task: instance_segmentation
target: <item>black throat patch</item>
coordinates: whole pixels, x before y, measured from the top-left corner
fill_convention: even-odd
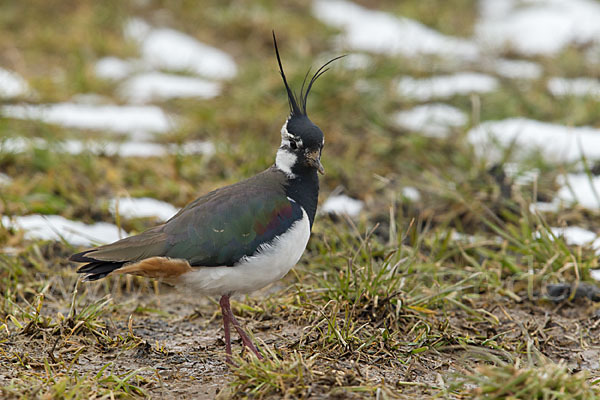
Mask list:
[[[298,170],[294,170],[295,177],[288,180],[285,186],[286,195],[298,203],[306,212],[309,218],[311,229],[315,218],[318,203],[319,185],[318,175],[316,170],[307,168],[299,168]]]

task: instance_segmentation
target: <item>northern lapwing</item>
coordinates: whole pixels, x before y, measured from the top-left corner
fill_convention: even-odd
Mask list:
[[[236,329],[243,343],[259,358],[263,358],[235,317],[230,306],[230,296],[252,292],[280,279],[298,262],[308,243],[317,207],[319,187],[318,173],[325,173],[320,160],[324,142],[323,132],[307,117],[306,106],[308,95],[315,81],[328,70],[326,66],[340,57],[330,60],[317,70],[304,90],[308,72],[305,77],[299,96],[295,95],[289,86],[283,69],[275,37],[273,33],[275,53],[289,102],[290,114],[281,130],[281,143],[273,166],[249,179],[215,190],[191,202],[165,223],[134,236],[72,255],[69,260],[87,263],[76,271],[85,275],[84,281],[94,281],[110,275],[129,274],[159,279],[173,285],[190,289],[195,293],[220,296],[227,356],[227,360],[231,361],[230,323]]]

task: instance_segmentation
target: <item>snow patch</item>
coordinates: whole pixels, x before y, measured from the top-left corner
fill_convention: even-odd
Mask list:
[[[125,37],[139,42],[142,59],[152,67],[158,69],[192,72],[205,77],[216,79],[228,79],[236,76],[237,70],[235,62],[228,54],[214,47],[207,45],[184,33],[169,28],[153,28],[141,19],[134,18],[125,25]]]
[[[118,213],[121,217],[128,218],[140,218],[155,217],[165,222],[177,213],[179,209],[168,203],[151,198],[115,198],[110,201],[109,206],[109,210],[112,215],[116,215],[118,207]]]
[[[538,79],[542,76],[543,70],[540,64],[534,62],[522,60],[502,59],[497,59],[490,63],[490,68],[494,70],[500,76],[511,79],[526,79],[531,80]]]
[[[106,57],[97,61],[94,68],[96,76],[103,79],[110,80],[120,80],[125,78],[136,70],[136,65],[140,63],[135,60],[125,60],[115,57]]]
[[[570,245],[574,245],[581,246],[592,243],[598,239],[598,236],[593,232],[583,228],[574,226],[567,227],[552,227],[550,228],[553,234],[558,237],[564,237],[566,243]]]
[[[56,124],[79,129],[103,130],[121,133],[141,134],[148,133],[160,133],[170,131],[172,125],[163,110],[154,106],[128,106],[106,105],[95,105],[71,103],[58,103],[43,105],[8,105],[0,107],[0,113],[6,117],[21,119],[32,119],[52,124]]]
[[[600,43],[600,3],[590,0],[528,0],[520,2],[512,0],[480,0],[480,18],[475,27],[476,37],[483,46],[498,50],[511,49],[526,55],[554,55],[570,44]]]
[[[351,198],[345,195],[339,195],[335,196],[330,196],[325,202],[321,208],[322,212],[330,214],[346,214],[351,217],[355,217],[359,215],[359,214],[363,208],[364,204],[362,201]]]
[[[206,141],[193,141],[184,143],[180,145],[174,144],[162,144],[149,142],[135,141],[122,142],[122,143],[109,141],[105,142],[93,141],[68,140],[50,143],[40,138],[30,139],[18,137],[16,138],[8,138],[0,141],[0,152],[5,153],[23,153],[33,148],[46,149],[51,148],[55,151],[63,152],[71,154],[79,154],[87,152],[98,155],[129,157],[156,157],[165,156],[171,154],[194,155],[199,154],[207,156],[211,156],[215,154],[216,150],[213,143]]]
[[[119,231],[117,226],[109,223],[101,222],[90,225],[77,221],[73,221],[57,215],[36,215],[18,216],[13,217],[3,216],[1,219],[2,225],[8,228],[25,231],[24,239],[33,240],[53,240],[57,241],[63,239],[72,245],[81,246],[88,246],[113,242],[128,235],[124,230]]]
[[[413,202],[418,202],[421,200],[421,196],[420,192],[416,188],[408,186],[404,187],[403,187],[401,192],[403,197]]]
[[[516,185],[521,186],[533,183],[538,179],[540,174],[540,170],[536,168],[531,169],[527,170],[522,170],[521,166],[517,163],[505,162],[503,166],[504,171],[507,177],[511,179]]]
[[[101,95],[93,93],[80,93],[72,96],[71,101],[72,103],[88,105],[112,105],[112,99],[106,96]]]
[[[40,139],[34,139],[33,141],[20,137],[15,138],[5,138],[0,140],[0,153],[7,154],[15,154],[22,153],[28,149],[30,143],[35,142],[44,141]]]
[[[78,154],[88,152],[110,156],[117,155],[121,157],[160,157],[172,154],[194,155],[199,154],[209,156],[215,155],[215,146],[211,142],[201,141],[197,141],[187,142],[181,145],[171,144],[164,145],[158,143],[133,141],[120,143],[116,142],[98,142],[90,141],[86,142],[74,140],[66,140],[63,145],[63,150],[71,154]]]
[[[590,96],[600,100],[600,81],[597,79],[581,77],[581,78],[570,79],[557,77],[555,77],[548,80],[547,87],[551,94],[558,97],[573,96]]]
[[[27,83],[21,76],[14,72],[1,68],[0,69],[0,99],[5,98],[10,98],[22,96],[26,94],[29,89]]]
[[[473,93],[484,93],[494,91],[498,86],[498,80],[491,76],[479,73],[466,72],[450,75],[419,79],[407,76],[400,79],[398,83],[398,88],[399,94],[406,98],[421,101],[427,101],[436,98],[449,98],[456,95],[467,95]]]
[[[428,136],[437,137],[444,137],[454,128],[463,126],[467,123],[468,119],[467,115],[458,108],[448,105],[440,103],[432,103],[423,105],[407,110],[396,113],[393,117],[395,123],[402,128],[423,133]]]
[[[384,12],[368,9],[345,0],[314,0],[313,5],[313,14],[322,21],[343,31],[337,38],[338,45],[348,49],[390,55],[402,55],[410,57],[421,55],[435,55],[453,59],[474,60],[479,56],[482,49],[500,52],[511,49],[526,55],[554,55],[570,44],[600,44],[600,4],[593,0],[479,0],[479,19],[475,26],[475,33],[473,39],[466,39],[444,35],[414,20]],[[515,65],[504,64],[498,67],[502,76],[532,79],[539,76],[539,69],[530,64],[521,74]]]
[[[216,152],[216,147],[212,142],[208,141],[189,141],[191,142],[186,142],[181,145],[168,145],[171,153],[187,155],[198,155],[213,156]]]
[[[578,203],[582,206],[589,209],[600,209],[600,177],[594,176],[590,177],[586,174],[580,173],[582,174],[568,174],[558,182],[562,185],[557,194],[557,199],[561,200],[568,203]]]
[[[526,151],[539,150],[543,156],[549,160],[563,162],[576,161],[581,159],[583,155],[591,159],[600,159],[600,129],[588,127],[571,127],[521,118],[511,118],[506,120],[485,122],[468,132],[468,139],[475,147],[479,155],[493,161],[501,157],[501,152],[496,145],[496,141],[502,147],[507,147],[514,144],[514,149],[520,152]]]
[[[452,230],[450,238],[454,241],[465,242],[469,244],[473,244],[477,242],[478,238],[474,235],[467,234],[460,232],[459,232]]]
[[[345,32],[338,37],[339,44],[343,47],[354,50],[371,52],[388,55],[396,54],[410,57],[420,55],[436,55],[473,59],[478,56],[478,49],[474,44],[467,40],[444,35],[418,22],[408,18],[397,16],[384,12],[367,9],[348,1],[338,0],[315,0],[313,4],[313,14],[323,22],[342,29]]]
[[[542,212],[546,212],[555,213],[559,211],[561,207],[561,203],[557,200],[553,200],[552,202],[539,202],[533,203],[529,205],[529,209],[531,213]]]
[[[580,227],[572,226],[567,227],[551,227],[550,229],[555,236],[559,237],[563,237],[564,241],[569,245],[578,246],[589,246],[594,249],[596,254],[600,256],[600,239],[596,233]]]
[[[154,72],[136,75],[125,82],[119,89],[119,93],[121,97],[131,102],[138,103],[146,103],[156,99],[161,100],[173,98],[202,98],[207,99],[215,97],[220,93],[221,85],[218,83],[199,78],[190,77]]]
[[[173,98],[192,97],[208,99],[217,96],[221,90],[220,83],[202,79],[171,74],[155,71],[161,69],[196,74],[209,79],[229,79],[237,74],[237,66],[231,56],[218,49],[200,42],[188,35],[172,29],[162,28],[154,28],[141,19],[133,18],[126,23],[124,29],[125,38],[139,43],[141,59],[124,60],[116,57],[105,57],[97,62],[95,68],[96,75],[101,78],[111,80],[123,80],[138,72],[118,88],[122,98],[135,103],[147,103],[153,100],[161,100]]]

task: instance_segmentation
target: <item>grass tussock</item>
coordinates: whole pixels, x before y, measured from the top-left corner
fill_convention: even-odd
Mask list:
[[[370,382],[355,371],[349,370],[340,370],[324,363],[318,353],[308,359],[304,359],[301,353],[295,352],[288,354],[285,359],[280,359],[274,352],[270,352],[268,360],[262,361],[250,356],[236,359],[237,364],[232,371],[237,379],[231,383],[229,395],[247,398],[271,398],[275,397],[294,398],[305,398],[313,396],[329,396],[349,398],[360,398],[367,396],[375,395],[379,398],[388,398],[392,393],[376,382]]]
[[[68,371],[62,372],[53,369],[49,364],[45,364],[43,373],[14,378],[11,383],[3,387],[0,392],[8,398],[38,398],[53,399],[118,398],[146,397],[147,393],[143,388],[148,380],[140,375],[138,370],[122,374],[115,374],[110,371],[111,364],[107,364],[95,375],[80,376],[76,370],[72,372]]]
[[[576,399],[580,400],[597,399],[600,394],[598,387],[594,383],[590,383],[590,376],[588,371],[570,372],[569,368],[561,361],[557,364],[550,361],[543,362],[539,365],[523,365],[518,358],[514,364],[503,363],[492,366],[486,365],[479,367],[471,373],[465,376],[461,384],[465,387],[472,387],[464,392],[470,398],[486,400],[499,399],[549,399],[553,400],[568,399]]]

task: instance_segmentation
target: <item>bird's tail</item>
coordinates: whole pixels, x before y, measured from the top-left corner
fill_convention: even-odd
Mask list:
[[[104,278],[112,272],[122,267],[125,262],[121,261],[99,261],[85,255],[94,249],[90,250],[87,250],[83,252],[72,255],[69,259],[76,262],[87,262],[87,264],[80,267],[77,271],[77,273],[86,274],[83,281],[95,281]]]
[[[151,229],[139,235],[127,237],[116,242],[91,249],[75,254],[70,257],[71,261],[87,263],[76,271],[79,273],[86,274],[84,280],[91,281],[101,279],[112,273],[118,274],[122,273],[141,274],[138,269],[131,266],[146,259],[163,255],[165,250],[166,235],[162,230],[162,225]]]
[[[76,272],[86,274],[83,281],[93,281],[104,278],[110,274],[128,274],[159,279],[169,283],[175,282],[175,280],[185,273],[192,271],[192,268],[187,260],[183,259],[173,259],[166,257],[151,257],[136,261],[111,261],[97,260],[90,257],[88,253],[96,251],[92,249],[71,256],[69,260],[79,262],[86,262],[87,264],[79,268]]]

